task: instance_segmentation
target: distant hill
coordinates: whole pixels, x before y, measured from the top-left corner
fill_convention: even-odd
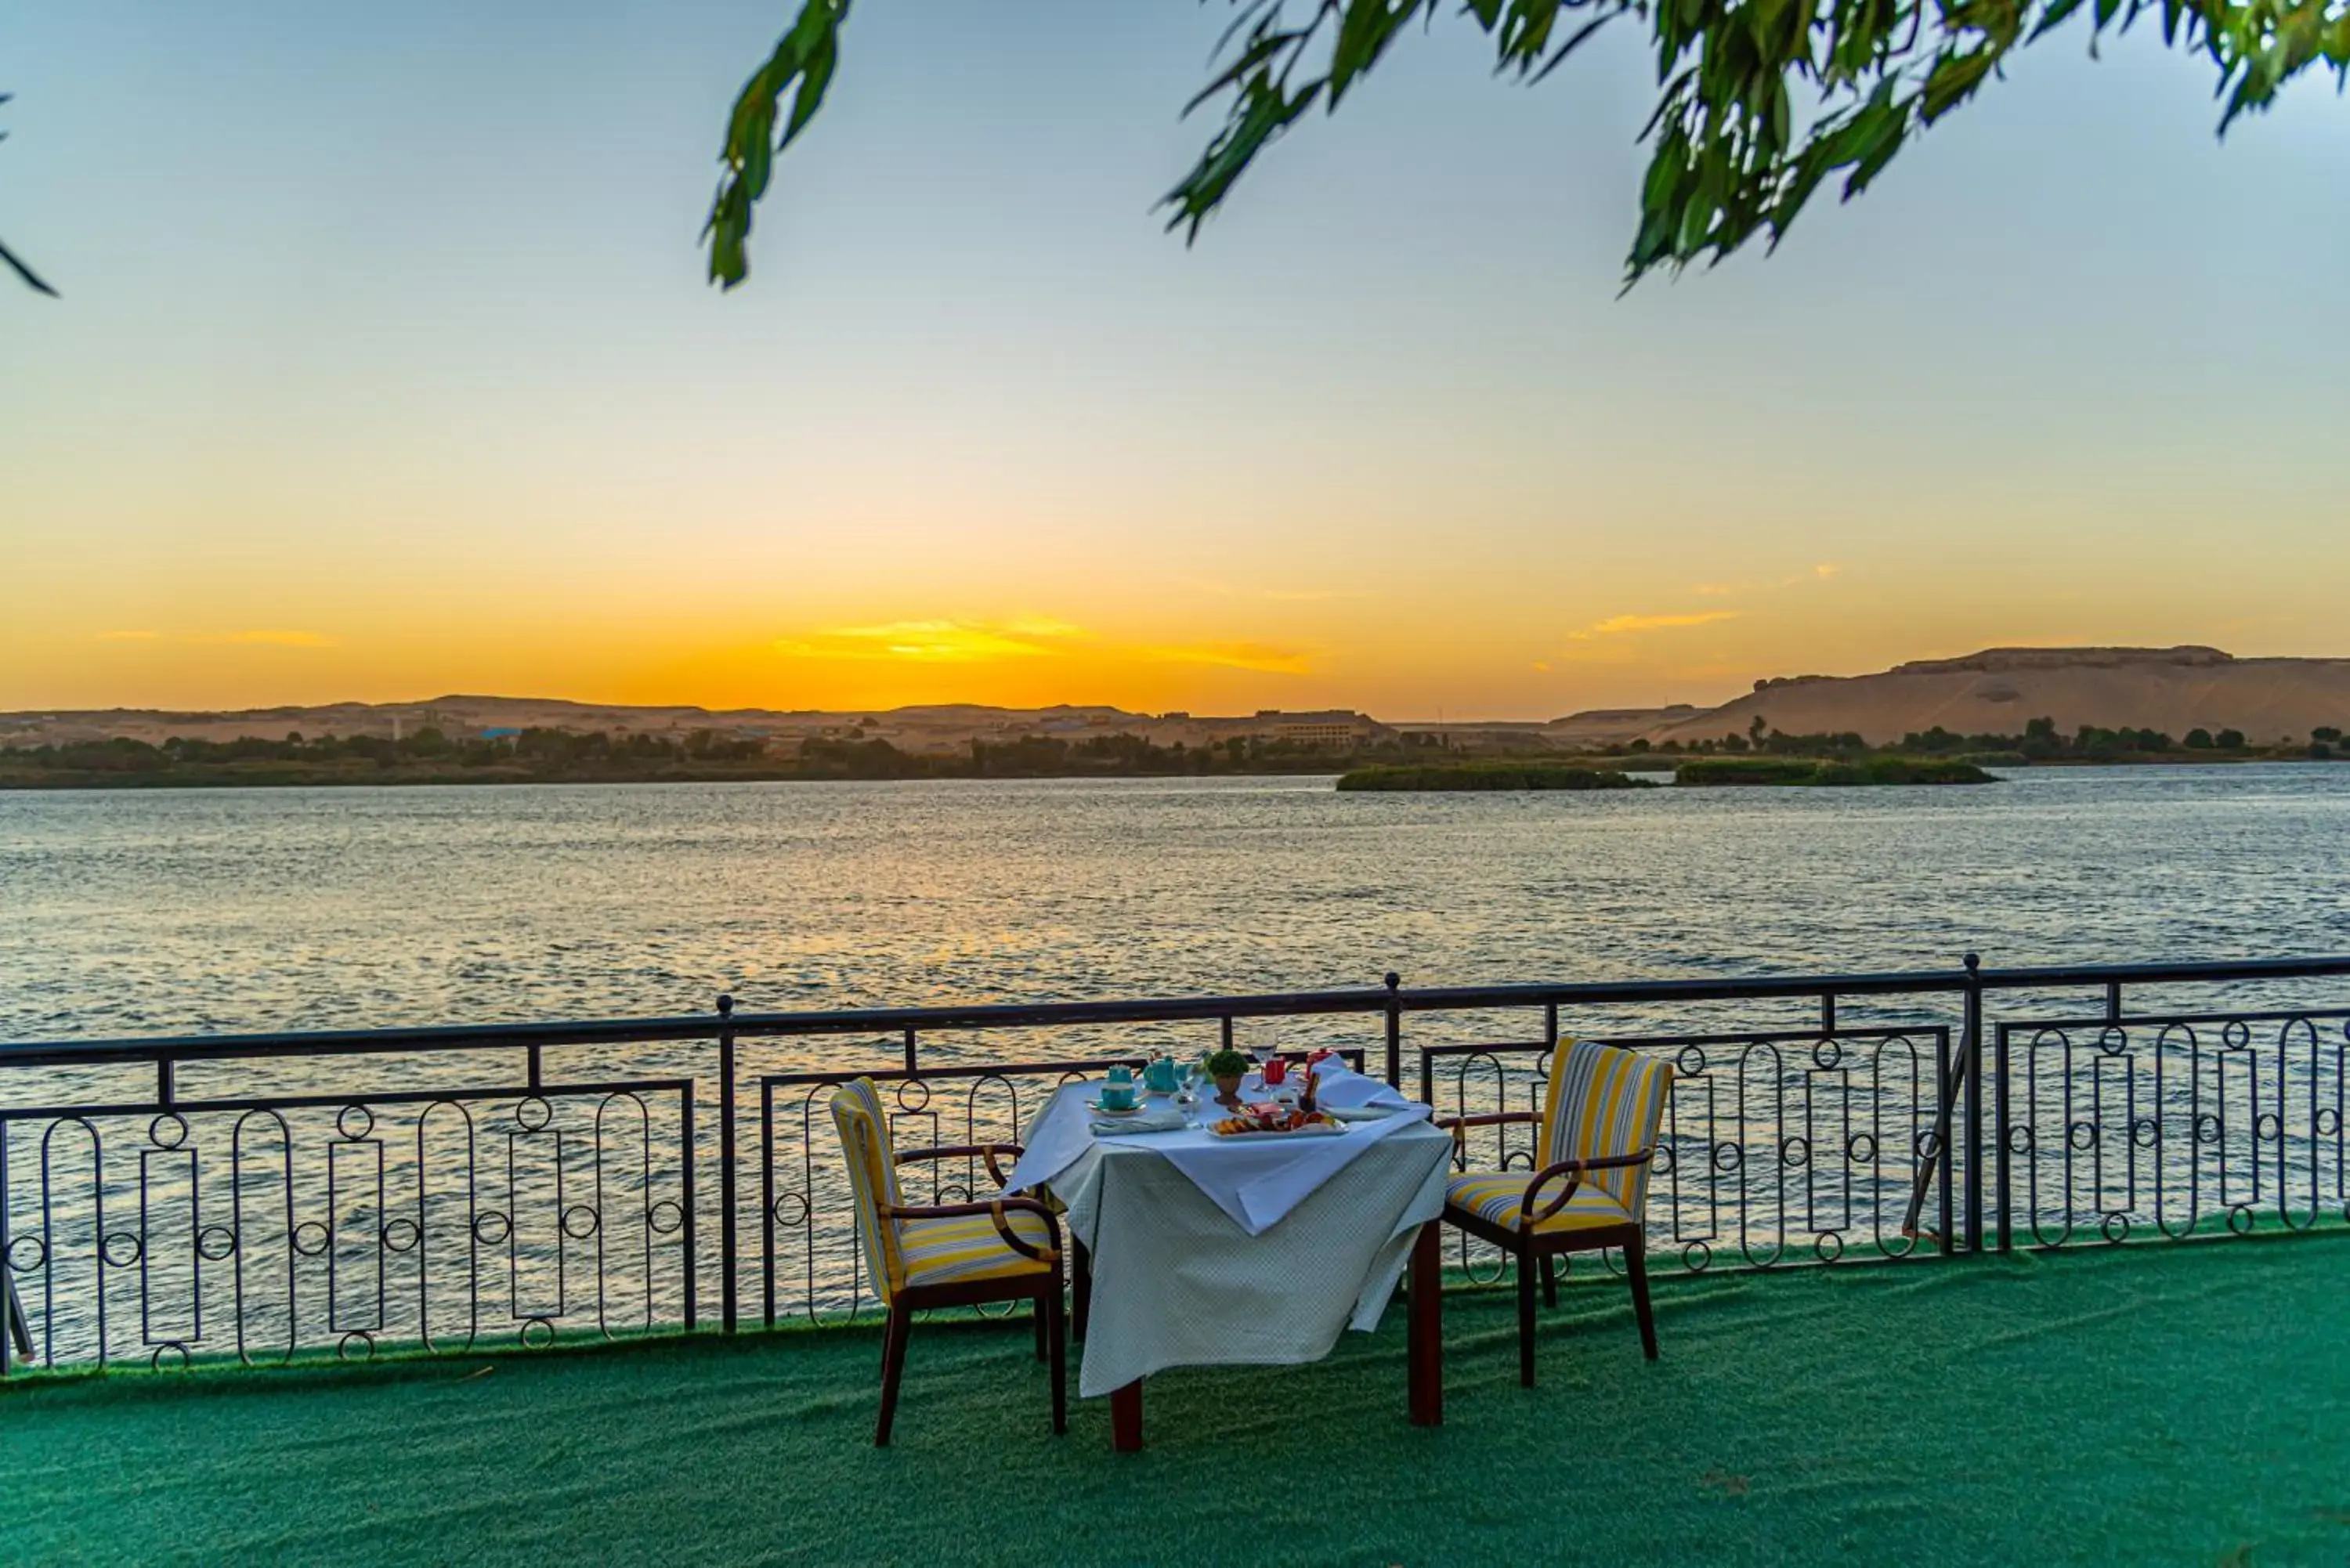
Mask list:
[[[1661,708],[1587,710],[1554,720],[1541,728],[1552,743],[1564,748],[1596,747],[1627,742],[1660,726],[1672,726],[1690,720],[1706,711],[1686,703]]]
[[[2065,734],[2084,725],[2158,730],[2179,738],[2194,728],[2241,730],[2254,744],[2308,738],[2318,726],[2350,728],[2350,659],[2239,659],[2214,648],[2184,645],[2177,648],[1991,649],[1967,657],[1903,664],[1882,673],[1852,677],[1799,676],[1759,682],[1754,691],[1718,709],[1648,728],[1645,739],[1687,742],[1747,731],[1755,718],[1785,733],[1857,732],[1872,744],[1887,744],[1938,725],[1954,732],[2018,734],[2033,717],[2050,717]]]
[[[1640,741],[1689,742],[1747,732],[1755,718],[1787,734],[1856,732],[1877,745],[1938,726],[1963,734],[2019,734],[2032,718],[2049,717],[2068,735],[2083,725],[2160,731],[2181,740],[2193,728],[2241,730],[2254,744],[2307,741],[2317,727],[2350,728],[2350,659],[2239,659],[2213,647],[1997,649],[1959,658],[1915,661],[1874,675],[1774,677],[1726,705],[1587,710],[1546,722],[1461,720],[1386,723],[1355,711],[1142,714],[1100,704],[1010,709],[967,703],[848,711],[644,706],[461,694],[407,703],[349,703],[203,712],[127,709],[0,713],[0,748],[128,738],[159,744],[169,737],[215,740],[412,735],[428,726],[453,738],[494,736],[533,728],[684,738],[700,730],[759,741],[787,756],[811,740],[885,740],[904,752],[939,756],[1035,735],[1071,740],[1132,734],[1161,746],[1211,747],[1243,738],[1337,752],[1391,743],[1433,746],[1471,754],[1596,752]]]

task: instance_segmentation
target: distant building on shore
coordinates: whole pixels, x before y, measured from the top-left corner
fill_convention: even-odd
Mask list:
[[[1299,745],[1350,749],[1395,734],[1392,729],[1357,712],[1339,711],[1292,713],[1270,710],[1258,711],[1257,721],[1269,726],[1272,739]]]

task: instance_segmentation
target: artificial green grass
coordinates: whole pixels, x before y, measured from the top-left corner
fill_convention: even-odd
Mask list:
[[[879,1338],[868,1329],[665,1341],[585,1355],[490,1355],[365,1368],[25,1379],[0,1392],[0,1561],[1083,1563],[2343,1563],[2350,1550],[2350,1241],[2334,1235],[1658,1282],[1661,1363],[1643,1362],[1619,1283],[1569,1283],[1544,1320],[1537,1389],[1516,1386],[1513,1302],[1505,1291],[1458,1291],[1446,1299],[1447,1425],[1421,1430],[1406,1424],[1401,1313],[1312,1368],[1175,1371],[1150,1381],[1145,1453],[1109,1452],[1106,1401],[1076,1401],[1067,1438],[1048,1436],[1044,1371],[1030,1359],[1026,1324],[919,1326],[892,1449],[870,1447]]]

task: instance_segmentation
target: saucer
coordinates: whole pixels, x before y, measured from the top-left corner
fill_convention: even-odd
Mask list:
[[[1113,1107],[1105,1105],[1098,1100],[1087,1101],[1088,1109],[1097,1114],[1109,1116],[1128,1116],[1140,1114],[1145,1107],[1141,1103],[1124,1107]]]

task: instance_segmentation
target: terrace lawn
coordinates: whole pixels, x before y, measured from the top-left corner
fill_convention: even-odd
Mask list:
[[[1268,1375],[1179,1371],[1150,1384],[1147,1452],[1112,1455],[1105,1401],[1076,1402],[1070,1436],[1053,1440],[1025,1326],[936,1324],[916,1333],[894,1448],[869,1447],[879,1338],[867,1328],[675,1340],[580,1355],[488,1354],[361,1368],[11,1379],[0,1401],[0,1561],[123,1560],[1189,1563],[2343,1563],[2350,1552],[2350,1240],[2340,1234],[1658,1282],[1662,1362],[1644,1364],[1619,1287],[1571,1282],[1544,1323],[1538,1389],[1516,1387],[1510,1295],[1477,1289],[1447,1297],[1448,1425],[1424,1431],[1405,1424],[1401,1312],[1322,1366]]]

